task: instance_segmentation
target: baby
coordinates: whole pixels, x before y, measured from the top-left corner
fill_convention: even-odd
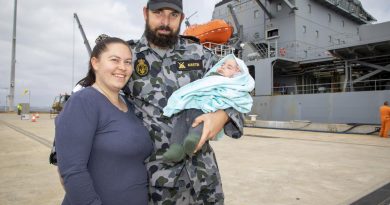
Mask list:
[[[240,70],[240,69],[235,59],[231,58],[232,59],[227,59],[221,66],[216,69],[217,73],[225,77],[231,78],[237,74],[241,73]]]
[[[171,145],[167,151],[163,154],[163,159],[168,162],[178,162],[184,159],[186,155],[192,156],[202,134],[203,128],[203,123],[194,128],[191,126],[195,118],[205,113],[212,112],[222,109],[233,108],[242,113],[246,113],[250,111],[252,104],[252,99],[249,93],[254,87],[254,80],[249,74],[246,66],[243,61],[232,55],[227,56],[217,63],[203,78],[188,84],[175,91],[169,99],[167,105],[164,109],[164,115],[169,117],[177,113],[174,119],[174,125],[171,137]],[[218,139],[223,136],[223,130],[216,135]]]

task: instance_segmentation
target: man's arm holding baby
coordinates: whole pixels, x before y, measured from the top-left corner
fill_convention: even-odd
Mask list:
[[[204,124],[202,135],[198,144],[195,150],[195,152],[201,149],[204,143],[208,140],[214,139],[214,138],[224,127],[225,134],[233,138],[240,138],[243,133],[243,115],[237,111],[232,108],[229,108],[225,110],[219,110],[215,112],[211,113],[207,113],[200,116],[195,119],[191,127],[195,127],[202,123]]]

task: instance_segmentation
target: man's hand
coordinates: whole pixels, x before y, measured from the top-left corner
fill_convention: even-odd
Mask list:
[[[219,110],[213,113],[209,113],[203,114],[196,118],[193,123],[191,127],[195,127],[202,123],[203,123],[203,128],[202,135],[198,144],[194,152],[194,153],[201,149],[204,143],[208,140],[212,139],[223,129],[224,125],[228,122],[229,118],[225,111],[221,110]]]

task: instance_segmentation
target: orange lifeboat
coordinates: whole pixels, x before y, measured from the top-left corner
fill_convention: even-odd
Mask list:
[[[230,38],[233,32],[233,27],[228,23],[221,19],[216,19],[208,22],[204,24],[196,24],[192,25],[185,30],[183,34],[189,36],[193,36],[199,39],[201,43],[208,42],[223,44],[227,42]]]

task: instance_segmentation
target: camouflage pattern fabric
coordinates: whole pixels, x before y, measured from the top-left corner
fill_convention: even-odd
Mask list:
[[[209,50],[198,44],[186,38],[180,37],[178,43],[172,48],[167,51],[164,56],[160,56],[152,49],[148,45],[147,41],[144,36],[138,42],[131,45],[133,52],[134,71],[126,89],[129,93],[129,100],[133,102],[137,116],[141,118],[148,130],[154,144],[154,152],[146,161],[148,172],[150,179],[150,204],[182,204],[180,201],[190,194],[192,202],[188,204],[223,204],[223,196],[221,180],[214,152],[208,142],[202,147],[202,151],[200,151],[191,158],[187,157],[184,161],[177,163],[163,163],[162,156],[171,144],[170,140],[172,131],[176,116],[169,118],[162,115],[165,106],[169,97],[174,91],[183,86],[202,77],[219,59]],[[243,123],[243,115],[232,109],[227,109],[226,112],[231,120],[224,126],[225,134],[234,138],[238,138],[242,136]]]

